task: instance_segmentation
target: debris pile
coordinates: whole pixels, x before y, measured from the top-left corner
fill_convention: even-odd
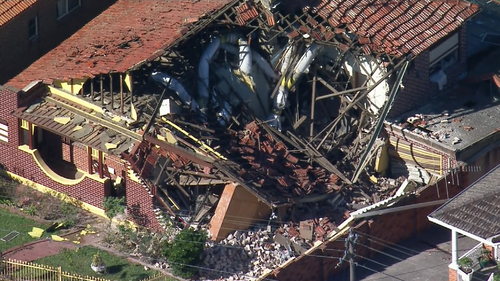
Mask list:
[[[209,243],[208,248],[205,253],[204,266],[214,270],[204,270],[201,275],[208,278],[224,280],[247,280],[253,277],[260,277],[266,269],[271,269],[275,268],[285,261],[290,258],[290,253],[285,249],[280,244],[273,242],[272,235],[266,230],[258,228],[250,231],[237,231],[217,243]],[[227,271],[227,274],[222,273]]]
[[[298,157],[291,153],[285,144],[270,133],[261,130],[255,121],[246,125],[245,130],[234,133],[231,144],[228,148],[228,157],[240,163],[242,167],[238,173],[244,181],[257,183],[260,190],[273,193],[280,192],[280,198],[273,198],[274,203],[283,198],[290,200],[310,195],[330,193],[341,189],[341,185],[340,178],[336,175],[327,171],[323,168],[307,162],[299,161],[299,159],[304,159],[304,157]]]

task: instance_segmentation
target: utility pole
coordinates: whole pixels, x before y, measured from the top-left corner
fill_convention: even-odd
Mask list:
[[[345,261],[349,261],[350,265],[350,281],[355,281],[355,268],[356,264],[354,259],[355,257],[355,245],[357,241],[358,237],[358,235],[353,233],[352,229],[350,229],[349,236],[345,240],[345,246],[346,250],[344,252],[344,256],[340,258],[339,257],[339,262],[335,268],[336,268],[340,267],[343,263]]]
[[[349,235],[348,242],[347,240],[348,248],[348,252],[350,267],[350,281],[355,281],[355,272],[354,249],[355,241],[357,237],[352,233],[352,229],[351,228]]]

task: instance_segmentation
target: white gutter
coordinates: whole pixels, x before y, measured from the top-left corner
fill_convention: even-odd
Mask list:
[[[492,242],[475,235],[455,227],[450,225],[435,218],[428,216],[427,218],[432,222],[448,229],[456,231],[456,232],[471,238],[482,243],[489,244],[487,245],[492,245]]]

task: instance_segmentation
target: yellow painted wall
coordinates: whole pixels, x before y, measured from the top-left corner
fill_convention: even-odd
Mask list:
[[[387,145],[383,145],[381,148],[380,152],[377,156],[375,164],[375,171],[381,175],[385,175],[387,168],[388,170],[389,164],[389,155]]]
[[[425,169],[430,172],[441,175],[443,174],[442,168],[443,164],[443,159],[442,155],[436,153],[430,152],[420,148],[412,146],[398,139],[392,138],[390,140],[389,154],[391,161],[403,161],[406,163],[411,163],[419,166]]]
[[[73,88],[73,92],[72,90],[71,81],[64,81],[56,80],[52,83],[57,87],[60,88],[66,91],[74,94],[78,94],[81,89],[82,89],[84,84],[87,80],[87,78],[82,78],[84,79],[72,79]]]

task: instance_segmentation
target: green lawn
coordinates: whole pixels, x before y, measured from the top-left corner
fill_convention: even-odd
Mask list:
[[[99,250],[90,246],[86,246],[75,250],[64,250],[60,253],[56,255],[36,260],[35,263],[56,267],[61,266],[63,270],[68,272],[82,275],[99,277],[110,280],[128,280],[132,281],[141,280],[158,273],[157,271],[151,270],[146,271],[142,265],[132,264],[125,259],[111,254],[105,251],[99,251],[103,261],[106,264],[108,273],[104,274],[96,274],[90,267],[93,255]]]
[[[16,214],[11,213],[7,210],[0,207],[0,239],[9,233],[14,230],[20,233],[17,237],[12,240],[8,242],[0,241],[0,252],[1,252],[14,247],[20,245],[36,240],[27,234],[32,230],[33,227],[38,227],[44,229],[48,226],[35,221]]]

